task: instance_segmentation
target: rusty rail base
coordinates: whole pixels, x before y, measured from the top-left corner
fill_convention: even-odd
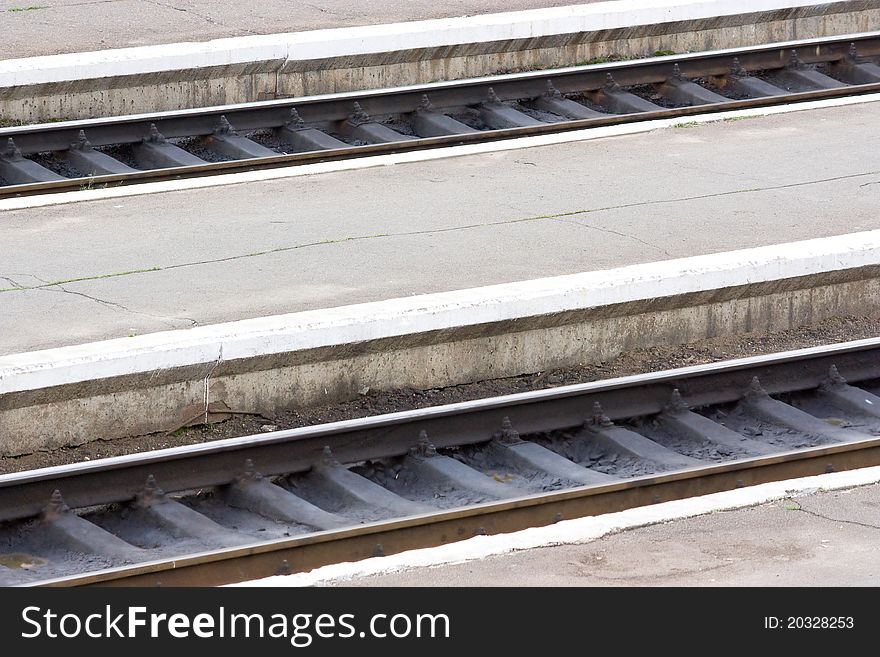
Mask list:
[[[91,585],[108,586],[214,586],[306,571],[330,564],[348,562],[452,543],[479,535],[491,535],[550,525],[562,520],[592,516],[776,481],[880,465],[880,438],[829,446],[819,447],[665,474],[642,477],[619,483],[579,488],[390,521],[377,522],[349,529],[321,532],[300,537],[123,567],[34,583],[38,586],[62,587]]]

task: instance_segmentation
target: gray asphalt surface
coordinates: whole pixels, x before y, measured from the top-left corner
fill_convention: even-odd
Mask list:
[[[667,129],[646,134],[273,181],[2,212],[0,219],[0,354],[10,353],[210,323],[572,273],[880,228],[880,134],[874,129],[880,117],[880,102],[761,118]]]
[[[771,586],[880,586],[880,484],[852,489],[818,493],[744,509],[714,513],[626,531],[583,544],[526,550],[469,562],[347,580],[334,583],[343,586]]]
[[[307,2],[292,0],[272,0],[249,3],[231,3],[224,0],[14,0],[0,0],[0,27],[4,36],[0,44],[0,59],[34,56],[190,41],[198,42],[219,38],[422,20],[591,3],[599,0],[393,0],[353,2],[349,0],[314,0]]]

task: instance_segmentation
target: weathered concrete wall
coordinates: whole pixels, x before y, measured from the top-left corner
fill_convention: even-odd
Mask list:
[[[163,70],[138,70],[151,67],[118,65],[93,68],[101,73],[87,73],[90,67],[83,67],[82,78],[30,83],[23,72],[13,70],[5,84],[0,74],[0,120],[4,125],[158,111],[433,82],[532,69],[574,65],[602,57],[616,56],[629,58],[650,55],[659,50],[679,52],[708,50],[870,31],[880,27],[880,0],[846,0],[838,2],[725,15],[532,37],[407,48],[324,57],[278,57],[283,48],[274,42],[253,50],[271,55],[252,61],[217,64],[216,52],[204,64],[182,67],[183,53]],[[132,68],[139,71],[129,74],[121,73]],[[349,49],[358,53],[356,44]]]
[[[475,44],[453,48],[387,53],[378,56],[365,56],[306,61],[288,61],[278,72],[277,98],[420,84],[528,70],[573,66],[605,57],[638,58],[650,56],[659,51],[696,52],[871,31],[880,28],[880,3],[871,8],[833,13],[848,2],[813,7],[629,28],[597,32],[561,35],[541,39]]]
[[[126,76],[89,79],[0,88],[0,125],[34,123],[65,119],[77,119],[229,104],[274,98],[276,94],[277,71],[285,60],[273,60],[263,62],[177,71],[167,71]]]
[[[632,349],[684,343],[745,332],[779,330],[816,323],[830,317],[880,312],[880,265],[870,266],[538,316],[253,357],[90,380],[47,388],[0,394],[0,454],[19,454],[91,441],[175,429],[198,414],[206,403],[221,403],[234,410],[272,415],[277,410],[354,399],[362,389],[432,388],[606,360]]]

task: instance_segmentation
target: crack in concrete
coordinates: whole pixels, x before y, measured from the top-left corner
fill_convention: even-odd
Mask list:
[[[67,289],[61,285],[53,285],[39,288],[40,290],[50,292],[60,292],[82,297],[86,299],[91,300],[108,307],[115,308],[134,315],[139,315],[149,317],[158,320],[170,328],[179,328],[172,323],[183,321],[190,323],[190,328],[198,325],[198,321],[188,317],[179,317],[156,315],[131,309],[120,303],[103,299],[81,292]]]
[[[51,4],[46,8],[61,8],[83,6],[102,4],[109,4],[122,2],[125,0],[86,0],[86,1],[74,3],[64,4]]]
[[[104,299],[78,291],[70,290],[57,283],[50,283],[32,274],[25,274],[44,284],[44,285],[27,288],[19,286],[19,289],[25,290],[30,289],[49,292],[59,292],[81,297],[98,303],[102,305],[123,311],[135,315],[140,315],[156,319],[160,321],[170,328],[178,328],[171,321],[182,321],[189,322],[191,327],[198,326],[198,321],[188,317],[180,317],[157,315],[131,309],[120,303]],[[16,282],[5,276],[0,277],[14,284]]]
[[[262,250],[243,254],[136,269],[126,271],[65,279],[49,282],[42,285],[0,288],[0,293],[37,289],[45,287],[156,272],[168,271],[181,268],[223,263],[309,248],[369,240],[430,235],[548,220],[555,220],[607,211],[694,201],[750,193],[781,190],[877,175],[879,170],[862,173],[756,188],[733,190],[690,196],[643,201],[592,208],[585,208],[568,211],[440,228],[390,233],[379,233],[347,236]],[[584,224],[578,224],[584,227],[609,232],[614,231]],[[625,237],[640,240],[627,234],[615,233]],[[643,242],[648,246],[663,251],[660,247]]]
[[[116,308],[125,311],[129,311],[121,304],[101,299],[81,292],[69,290],[59,285],[50,287],[42,288],[43,291],[52,292],[61,292],[85,298],[106,306]]]
[[[314,3],[302,2],[299,5],[313,9],[320,13],[328,14],[334,16],[339,16],[352,17],[358,14],[346,14],[313,4]]]
[[[800,502],[794,501],[794,502],[798,507],[796,510],[812,516],[832,522],[851,525],[880,530],[880,526],[853,520],[834,518],[806,508]]]
[[[166,3],[155,0],[146,0],[152,4],[176,11],[188,14],[203,20],[210,24],[229,29],[236,30],[252,35],[258,35],[263,34],[244,27],[234,26],[218,21],[207,15],[186,8],[174,6],[173,4]]]
[[[670,252],[654,244],[652,244],[638,237],[606,228],[585,224],[575,221],[564,219],[555,219],[557,222],[575,225],[580,227],[605,233],[611,234],[635,241],[658,251],[671,258],[674,257]]]

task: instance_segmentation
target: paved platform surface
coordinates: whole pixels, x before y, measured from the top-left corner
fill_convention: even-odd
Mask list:
[[[880,586],[880,484],[856,488],[801,496],[754,507],[720,512],[624,531],[588,543],[527,550],[468,562],[346,580],[335,584],[346,586],[778,586]]]
[[[312,0],[308,3],[289,0],[272,0],[250,3],[231,3],[225,0],[0,0],[0,23],[5,38],[0,43],[0,59],[25,57],[190,41],[204,41],[219,38],[401,22],[464,16],[591,3],[599,0],[376,0]]]
[[[1,212],[0,217],[0,354],[4,354],[204,324],[621,266],[880,228],[880,136],[875,128],[880,117],[880,102],[743,120],[673,128],[637,135],[246,184]]]

